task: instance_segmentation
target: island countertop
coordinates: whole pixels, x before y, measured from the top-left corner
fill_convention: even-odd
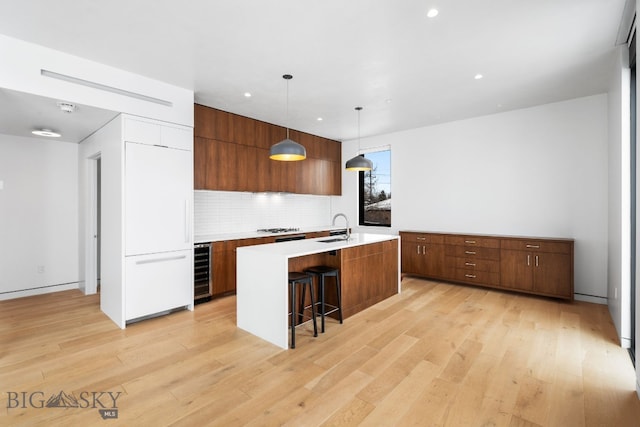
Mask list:
[[[400,292],[400,264],[399,235],[355,233],[347,240],[340,236],[334,236],[241,247],[236,250],[236,274],[237,278],[236,301],[237,326],[284,349],[288,348],[289,334],[289,307],[288,272],[302,270],[313,265],[329,265],[340,269],[343,312],[344,319],[382,300]]]
[[[392,240],[399,240],[399,235],[389,235],[366,233],[352,233],[347,241],[343,236],[332,236],[283,242],[259,245],[248,246],[237,248],[238,253],[245,252],[267,253],[288,258],[338,250],[346,248]]]

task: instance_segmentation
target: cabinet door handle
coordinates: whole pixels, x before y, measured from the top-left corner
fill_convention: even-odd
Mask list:
[[[539,245],[535,245],[527,244],[526,247],[527,248],[539,249],[540,247]]]
[[[465,240],[464,243],[467,244],[476,244],[476,241],[474,240]]]
[[[475,267],[477,265],[474,263],[465,262],[465,266],[471,266]]]
[[[426,255],[426,246],[423,245],[422,247],[423,255]]]
[[[527,266],[528,266],[532,265],[530,263],[530,255],[527,255]]]
[[[171,256],[158,258],[139,260],[136,261],[136,264],[140,265],[143,264],[147,264],[161,262],[177,260],[184,259],[186,258],[186,255],[180,255],[176,256]]]
[[[421,246],[419,245],[417,245],[417,254],[420,255],[421,253]]]
[[[475,255],[477,253],[474,251],[465,251],[465,254],[471,255]]]
[[[185,216],[184,238],[185,243],[189,243],[190,239],[189,240],[190,230],[190,226],[189,205],[189,200],[185,200],[185,210],[184,208]]]
[[[535,266],[538,267],[539,265],[539,257],[537,254],[535,257]]]
[[[470,278],[476,278],[476,275],[470,274],[465,274],[465,277]]]

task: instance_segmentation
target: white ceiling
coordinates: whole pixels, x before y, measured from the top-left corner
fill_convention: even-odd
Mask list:
[[[196,102],[254,118],[341,140],[357,137],[357,116],[353,108],[361,104],[361,133],[363,137],[505,111],[605,92],[613,61],[613,53],[625,0],[282,0],[112,0],[108,1],[40,0],[3,0],[0,33],[194,90]],[[33,101],[16,109],[18,95],[0,91],[0,133],[7,133],[4,126],[18,121],[10,116],[20,114],[32,126],[55,126],[44,121],[38,108],[55,106],[55,100],[39,103]],[[295,77],[289,82],[289,115],[286,119],[286,84],[281,76],[288,72]],[[425,15],[432,6],[441,12],[432,20]],[[98,122],[113,113],[95,110]],[[64,121],[62,113],[47,119]],[[76,119],[90,127],[95,123]],[[480,72],[485,78],[473,79]]]

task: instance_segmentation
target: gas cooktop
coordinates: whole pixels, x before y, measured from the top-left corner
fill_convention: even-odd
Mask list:
[[[257,232],[272,233],[281,233],[292,232],[296,232],[300,230],[299,228],[268,228],[266,229],[258,229]]]

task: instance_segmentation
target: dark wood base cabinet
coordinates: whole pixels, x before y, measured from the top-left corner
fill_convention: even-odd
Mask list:
[[[210,274],[212,278],[212,296],[213,298],[235,294],[236,290],[236,249],[239,247],[273,243],[277,240],[275,236],[267,236],[265,237],[238,239],[212,242],[212,265]],[[330,231],[315,232],[305,233],[305,238],[326,237],[330,235]]]
[[[389,297],[398,293],[398,239],[351,247],[335,251],[302,256],[289,259],[289,271],[301,271],[308,267],[316,265],[326,265],[335,267],[340,269],[343,318],[347,318]],[[333,305],[337,304],[334,296],[328,295],[328,303]]]
[[[572,300],[574,293],[574,276],[573,265],[574,241],[570,239],[452,234],[411,231],[401,231],[401,252],[402,273],[442,280],[498,288]]]

